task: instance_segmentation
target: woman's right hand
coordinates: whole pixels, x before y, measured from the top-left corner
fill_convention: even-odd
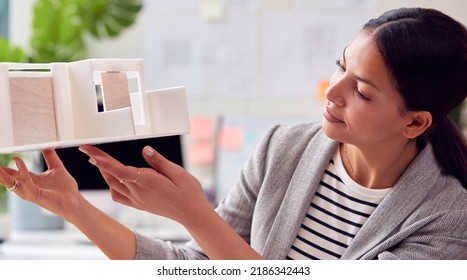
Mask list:
[[[15,157],[14,160],[19,170],[3,167],[0,168],[0,184],[9,187],[15,185],[15,179],[19,186],[14,192],[20,197],[54,213],[68,220],[72,218],[74,214],[79,208],[80,199],[82,197],[78,190],[77,182],[69,173],[58,156],[55,150],[50,149],[42,151],[42,153],[49,169],[43,173],[37,174],[30,172],[22,159]]]

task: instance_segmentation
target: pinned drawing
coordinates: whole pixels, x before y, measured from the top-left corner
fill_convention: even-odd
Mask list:
[[[182,134],[189,132],[189,122],[185,91],[184,86],[150,91],[145,90],[142,59],[89,59],[70,63],[30,64],[24,63],[0,63],[0,153],[8,153],[49,148],[76,146],[82,144],[94,144]],[[98,107],[101,102],[103,108]]]

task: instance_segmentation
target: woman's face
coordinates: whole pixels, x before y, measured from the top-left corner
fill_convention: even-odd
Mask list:
[[[327,136],[337,141],[358,145],[375,145],[381,148],[380,144],[384,144],[397,139],[401,140],[403,129],[411,120],[405,116],[406,111],[402,97],[393,86],[390,74],[376,43],[369,32],[364,29],[344,51],[341,59],[337,61],[337,68],[331,79],[329,87],[326,91],[327,102],[324,113],[323,128]]]

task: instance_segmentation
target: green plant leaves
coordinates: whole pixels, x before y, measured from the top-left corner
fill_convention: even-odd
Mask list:
[[[12,161],[13,157],[18,156],[18,154],[0,154],[0,166],[8,166],[8,164]]]
[[[5,38],[0,37],[0,61],[3,62],[26,62],[27,58],[26,54],[25,54],[21,48],[17,47],[11,46]]]
[[[85,24],[80,16],[80,0],[37,0],[34,6],[33,34],[31,40],[31,44],[33,48],[32,59],[35,62],[68,62],[85,58],[83,37],[82,34]]]
[[[90,14],[87,18],[87,24],[89,24],[88,28],[92,35],[98,38],[110,37],[114,37],[121,33],[125,29],[134,23],[138,14],[142,8],[142,0],[96,0],[92,1],[88,1],[90,5]]]
[[[12,161],[13,157],[18,156],[18,154],[0,154],[0,166],[8,166],[11,161]],[[0,185],[0,202],[2,203],[0,206],[0,213],[5,212],[6,210],[6,205],[5,196],[6,190],[4,186]],[[0,47],[4,43],[1,43],[1,41],[6,41],[2,38],[0,38]]]
[[[69,62],[86,58],[84,36],[85,33],[89,33],[97,38],[114,37],[118,35],[125,29],[133,24],[139,12],[142,8],[142,0],[36,0],[34,7],[33,34],[31,44],[33,48],[32,61],[37,62]]]

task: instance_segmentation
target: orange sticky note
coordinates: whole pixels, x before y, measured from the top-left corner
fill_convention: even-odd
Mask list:
[[[242,127],[236,126],[228,126],[221,128],[221,129],[219,133],[218,143],[220,148],[228,150],[239,150],[242,148],[244,135],[244,131]]]
[[[214,123],[212,118],[208,117],[195,117],[191,119],[190,128],[190,136],[193,141],[210,141],[213,139],[214,131]]]
[[[320,80],[319,82],[318,80],[317,91],[317,96],[320,101],[325,101],[326,99],[326,90],[329,86],[329,80]]]

